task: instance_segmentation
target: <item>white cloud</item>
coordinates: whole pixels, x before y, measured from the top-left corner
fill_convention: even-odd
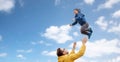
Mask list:
[[[73,32],[74,37],[75,36],[79,36],[78,32]]]
[[[31,49],[27,49],[29,50],[17,50],[18,53],[30,53],[34,50]]]
[[[7,53],[0,53],[0,57],[6,57],[7,55]]]
[[[118,35],[120,35],[119,32],[120,34],[120,25],[119,21],[111,20],[105,20],[105,17],[104,16],[100,16],[97,20],[96,22],[95,20],[95,24],[97,24],[101,29],[106,30],[106,32],[112,33],[113,34],[114,33]]]
[[[112,59],[111,59],[105,62],[120,62],[120,56],[117,57]]]
[[[52,61],[51,60],[51,59],[46,62],[54,62]]]
[[[32,45],[36,45],[37,43],[32,41],[31,43]]]
[[[93,57],[93,58],[105,55],[115,53],[120,54],[119,50],[120,52],[120,48],[116,45],[118,44],[120,40],[116,39],[110,40],[104,39],[100,39],[102,40],[96,40],[94,43],[90,42],[87,43],[87,50],[85,56],[89,57]],[[94,52],[94,53],[93,54],[93,52]]]
[[[2,41],[2,36],[0,34],[0,41]]]
[[[52,46],[52,44],[48,43],[44,44],[47,46]]]
[[[21,59],[26,59],[22,54],[18,54],[17,57]]]
[[[109,29],[108,28],[108,32],[112,32],[118,34],[120,33],[120,23],[119,25],[113,26]]]
[[[88,41],[86,45],[87,47],[86,48],[86,52],[84,56],[89,57],[87,58],[92,58],[101,57],[107,55],[114,54],[112,53],[120,54],[119,50],[120,52],[120,48],[117,46],[120,46],[119,44],[120,44],[119,40],[120,42],[120,40],[116,39],[109,40],[105,39],[101,39],[99,40],[94,41],[96,42],[91,41],[93,42],[89,41]],[[80,48],[81,42],[82,41],[78,41],[77,44],[77,48]],[[71,47],[72,47],[72,44],[68,45]]]
[[[17,50],[18,53],[21,53],[22,52],[23,54],[24,50]]]
[[[55,6],[60,4],[61,0],[55,0]]]
[[[34,45],[41,44],[45,44],[45,41],[41,40],[42,41],[33,42],[32,40],[31,44]]]
[[[96,23],[101,29],[106,30],[108,25],[107,21],[106,21],[104,16],[100,16],[95,23]]]
[[[46,29],[45,34],[44,32],[43,36],[49,39],[55,40],[57,43],[64,43],[68,41],[73,39],[72,36],[69,35],[71,28],[69,25],[63,25],[59,27],[57,26],[50,26],[50,27]]]
[[[50,43],[44,42],[46,41],[40,40],[42,41],[32,42],[30,43],[33,45],[40,45],[38,44],[48,46],[52,46],[52,44]]]
[[[39,44],[43,44],[45,42],[41,40],[41,41],[38,42]]]
[[[88,62],[88,61],[81,57],[82,58],[77,59],[76,62]]]
[[[43,55],[50,56],[56,56],[56,51],[43,51],[41,54]]]
[[[34,50],[30,49],[26,51],[26,53],[30,53]]]
[[[84,0],[85,3],[88,4],[92,5],[95,1],[96,0]]]
[[[118,42],[119,44],[119,40],[117,39],[110,40],[103,39],[95,41],[95,43],[88,42],[87,46],[88,45],[87,49],[88,47],[88,50],[86,54],[86,57],[88,53],[89,54],[88,57],[94,57],[101,56],[107,54],[116,53],[120,54],[119,50],[120,52],[120,48],[118,47],[117,46]],[[91,48],[92,48],[92,49],[91,50]],[[95,53],[92,53],[93,52]]]
[[[15,1],[13,0],[0,0],[0,11],[6,12],[10,12],[14,7],[15,5]]]
[[[24,4],[23,0],[19,0],[19,3],[22,8],[24,5]]]
[[[113,13],[112,17],[116,18],[120,18],[120,10],[117,10],[117,11]]]
[[[99,62],[95,60],[90,60],[83,58],[85,57],[81,57],[79,58],[74,62]]]
[[[120,3],[120,0],[106,0],[106,2],[98,6],[98,10],[102,9],[111,8],[113,7],[113,5]]]
[[[120,55],[120,51],[119,53],[120,49],[119,47],[120,45],[120,41],[119,43],[120,40],[118,39],[106,40],[108,39],[99,39],[101,40],[91,41],[93,42],[89,41],[87,42],[86,47],[86,51],[84,56],[79,58],[79,59],[76,60],[76,62],[98,62],[97,59],[99,59],[99,58],[111,55],[113,55],[113,53],[116,54]],[[56,57],[56,51],[44,51],[40,54],[47,56]],[[103,61],[108,62],[119,62],[120,58],[118,57],[116,58],[115,58],[111,60],[111,57],[110,59],[102,60],[100,61],[105,62]],[[79,49],[81,47],[82,43],[81,41],[77,41],[77,48],[75,49]],[[67,50],[70,51],[71,51],[72,45],[74,44],[72,43],[68,46],[71,47],[70,49]]]
[[[35,59],[35,62],[39,62],[41,61],[37,59],[36,61]]]

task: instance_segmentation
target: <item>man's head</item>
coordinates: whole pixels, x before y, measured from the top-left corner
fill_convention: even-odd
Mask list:
[[[74,14],[77,14],[81,12],[80,9],[76,8],[75,10],[74,8]]]
[[[58,48],[57,51],[57,56],[60,56],[68,54],[68,51],[64,48]]]

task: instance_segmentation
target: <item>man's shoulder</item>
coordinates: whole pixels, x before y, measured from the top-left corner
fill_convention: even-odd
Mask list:
[[[66,60],[68,57],[68,55],[64,55],[57,58],[59,59],[57,60],[61,61]]]

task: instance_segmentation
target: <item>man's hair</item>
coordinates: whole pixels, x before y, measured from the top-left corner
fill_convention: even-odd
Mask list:
[[[62,56],[63,54],[63,50],[62,52],[60,48],[58,48],[57,51],[57,56]]]
[[[77,8],[73,9],[77,11],[78,11],[80,14],[81,10]]]

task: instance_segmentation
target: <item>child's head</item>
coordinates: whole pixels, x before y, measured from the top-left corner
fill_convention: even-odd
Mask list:
[[[80,13],[80,9],[76,8],[75,10],[74,8],[74,14],[76,14]]]

